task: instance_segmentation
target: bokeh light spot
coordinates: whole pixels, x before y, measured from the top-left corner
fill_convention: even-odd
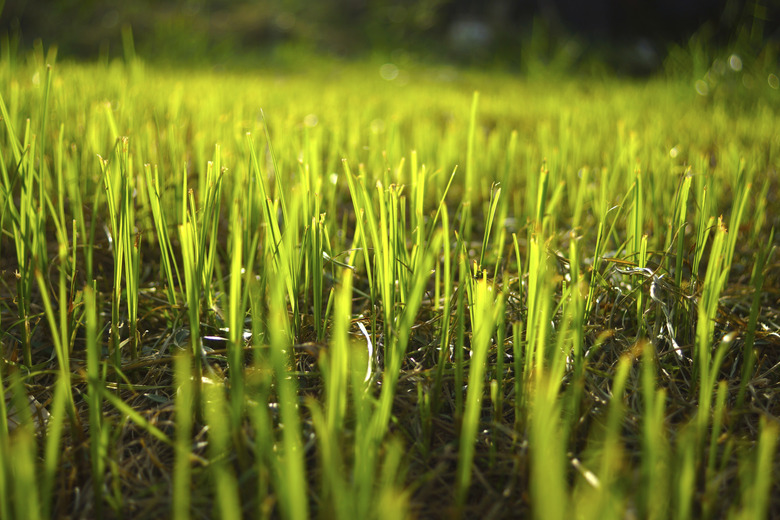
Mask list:
[[[732,54],[729,58],[729,65],[733,71],[741,71],[743,66],[741,58],[737,55],[736,54]]]
[[[380,119],[375,119],[371,121],[370,125],[370,129],[373,134],[378,134],[384,132],[385,128],[385,124],[384,120]]]
[[[380,68],[379,72],[381,77],[386,80],[389,81],[395,80],[399,74],[399,68],[395,64],[391,63],[384,63]]]

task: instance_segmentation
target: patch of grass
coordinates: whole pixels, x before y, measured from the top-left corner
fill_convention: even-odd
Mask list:
[[[776,445],[780,413],[777,228],[780,102],[774,87],[755,84],[754,98],[738,91],[739,111],[724,92],[710,99],[684,81],[544,80],[410,65],[400,80],[384,81],[375,65],[321,63],[309,70],[234,72],[152,68],[133,56],[130,64],[0,64],[0,348],[0,517],[119,515],[130,517],[510,517],[655,518],[762,518],[780,510]]]

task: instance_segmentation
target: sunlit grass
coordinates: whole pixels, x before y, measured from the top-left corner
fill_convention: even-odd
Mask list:
[[[776,211],[780,141],[776,130],[780,101],[771,84],[731,97],[706,98],[684,81],[555,80],[410,65],[402,83],[383,80],[373,64],[318,63],[309,70],[227,72],[156,69],[130,55],[129,64],[45,66],[41,55],[24,64],[0,62],[0,259],[3,275],[0,287],[0,517],[99,516],[345,518],[451,517],[620,518],[760,518],[777,509],[778,361]]]

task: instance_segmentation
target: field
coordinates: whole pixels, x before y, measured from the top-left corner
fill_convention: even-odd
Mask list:
[[[416,64],[314,62],[236,71],[151,66],[137,59],[98,64],[59,63],[40,52],[23,61],[0,60],[0,348],[0,519],[16,518],[526,518],[745,518],[779,518],[780,302],[779,238],[780,100],[776,76],[752,72],[726,57],[697,78],[638,81],[482,72]]]

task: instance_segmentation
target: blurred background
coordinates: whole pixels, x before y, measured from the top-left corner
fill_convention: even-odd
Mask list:
[[[751,55],[776,69],[780,34],[780,0],[326,0],[0,0],[0,35],[7,52],[23,53],[37,42],[47,48],[56,43],[60,57],[88,60],[123,58],[132,40],[135,53],[146,61],[222,64],[228,66],[247,60],[288,60],[300,55],[326,55],[338,58],[388,58],[406,56],[415,59],[521,70],[539,66],[577,72],[595,70],[640,76],[688,64],[675,62],[675,54],[707,53],[726,48],[736,49],[746,61]]]

